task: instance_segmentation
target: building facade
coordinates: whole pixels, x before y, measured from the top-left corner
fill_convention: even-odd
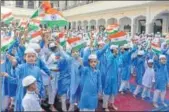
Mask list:
[[[89,0],[87,1],[50,1],[52,2],[52,6],[57,9],[62,11],[65,17],[70,23],[67,27],[67,28],[72,29],[95,29],[105,27],[110,24],[116,23],[120,24],[120,30],[124,30],[131,33],[132,34],[145,32],[146,33],[157,33],[155,32],[168,33],[169,31],[169,2],[167,1],[97,1]],[[38,8],[42,1],[1,1],[1,7],[7,7],[12,8],[13,13],[15,17],[19,19],[24,18],[30,17],[33,12]]]

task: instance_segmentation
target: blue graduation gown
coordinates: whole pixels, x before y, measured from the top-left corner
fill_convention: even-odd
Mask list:
[[[101,92],[101,75],[99,70],[94,70],[90,67],[85,67],[82,73],[81,80],[81,85],[82,91],[79,104],[79,108],[82,109],[96,109],[98,105],[98,93]]]

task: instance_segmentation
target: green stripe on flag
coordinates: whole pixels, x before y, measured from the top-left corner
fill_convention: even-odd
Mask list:
[[[128,43],[126,40],[121,40],[123,41],[117,41],[111,42],[111,44],[121,46]]]
[[[4,21],[5,24],[10,24],[11,22],[14,18],[15,17],[12,17]]]
[[[14,40],[12,41],[8,44],[4,46],[1,47],[1,52],[3,52],[1,53],[6,52],[6,50],[17,40]]]
[[[78,51],[82,48],[85,47],[85,43],[81,44],[80,44],[75,47],[72,48],[73,51]]]
[[[152,48],[152,51],[157,54],[161,54],[162,52],[156,49]]]

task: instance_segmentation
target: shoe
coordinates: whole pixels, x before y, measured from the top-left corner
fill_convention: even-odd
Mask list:
[[[153,105],[155,108],[159,108],[159,105],[157,103],[153,103]]]
[[[119,109],[113,104],[112,106],[115,111],[117,111]]]
[[[119,91],[120,94],[123,95],[124,95],[124,92],[123,91]]]
[[[168,107],[168,105],[167,104],[163,102],[162,104],[166,107]]]
[[[107,107],[105,110],[105,112],[109,112],[110,111]]]

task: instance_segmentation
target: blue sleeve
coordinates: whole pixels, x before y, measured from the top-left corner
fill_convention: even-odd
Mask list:
[[[102,85],[101,78],[101,74],[99,70],[98,75],[98,93],[101,93],[102,91]]]
[[[40,69],[41,69],[50,76],[50,71],[47,67],[45,63],[40,59]]]
[[[89,48],[85,50],[84,51],[83,56],[83,60],[84,66],[88,66],[88,58],[90,54],[90,49]]]
[[[45,44],[44,40],[41,40],[40,43],[40,47],[43,48]]]
[[[37,79],[37,83],[38,87],[37,85],[39,92],[39,94],[41,98],[45,98],[45,91],[42,79],[42,77],[40,69],[39,70],[39,74]]]
[[[96,52],[97,56],[98,57],[99,57],[105,53],[108,48],[109,48],[110,44],[105,45],[101,50],[99,50]]]

